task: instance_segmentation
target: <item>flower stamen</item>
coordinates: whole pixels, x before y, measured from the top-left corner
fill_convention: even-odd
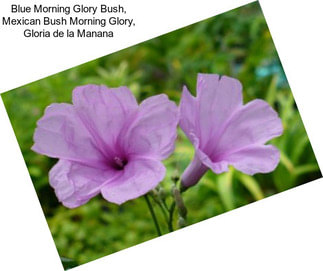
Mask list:
[[[117,156],[113,158],[115,164],[115,168],[119,170],[121,170],[126,166],[127,162],[127,160],[124,160],[119,157],[118,158]]]

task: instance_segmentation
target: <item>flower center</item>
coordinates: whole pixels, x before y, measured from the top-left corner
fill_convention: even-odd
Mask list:
[[[125,159],[121,159],[120,157],[116,156],[113,159],[113,167],[118,170],[122,170],[126,165],[129,162]]]

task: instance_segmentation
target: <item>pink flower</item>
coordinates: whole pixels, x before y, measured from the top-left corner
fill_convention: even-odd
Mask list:
[[[125,87],[114,88],[110,89],[104,86],[88,85],[73,89],[73,105],[64,103],[51,105],[47,108],[43,117],[38,121],[34,136],[35,145],[31,148],[36,152],[59,159],[58,163],[52,168],[49,174],[50,183],[59,199],[66,207],[74,208],[84,204],[99,193],[108,201],[119,204],[142,195],[155,187],[165,177],[165,168],[161,161],[166,158],[173,152],[176,135],[176,127],[178,123],[178,111],[176,105],[168,99],[167,95],[159,95],[148,98],[139,105],[129,89]]]
[[[230,164],[244,173],[251,175],[258,173],[267,173],[273,171],[279,163],[280,157],[279,149],[271,145],[264,145],[268,140],[281,135],[283,130],[281,121],[276,112],[265,101],[258,99],[252,101],[244,105],[242,99],[242,86],[238,80],[225,76],[221,77],[215,74],[199,74],[197,81],[197,97],[193,97],[189,92],[186,87],[184,87],[180,104],[180,126],[193,144],[195,148],[195,156],[193,160],[183,173],[182,178],[182,186],[187,188],[197,183],[206,172],[209,169],[218,174],[227,171]]]

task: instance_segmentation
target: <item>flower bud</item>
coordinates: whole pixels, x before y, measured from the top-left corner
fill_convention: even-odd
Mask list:
[[[158,191],[158,195],[159,199],[163,201],[164,200],[166,199],[167,195],[167,193],[164,188],[160,187]]]
[[[185,218],[187,214],[187,210],[185,206],[179,190],[175,185],[172,190],[172,192],[174,197],[175,203],[178,209],[178,212],[181,217]]]
[[[181,228],[182,228],[186,226],[186,220],[182,217],[180,216],[178,220],[178,227]]]

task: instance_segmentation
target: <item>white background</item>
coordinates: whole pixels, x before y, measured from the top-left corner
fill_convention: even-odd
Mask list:
[[[322,248],[323,244],[323,180],[318,180],[208,220],[176,232],[97,260],[74,269],[75,271],[94,270],[260,270],[323,270]],[[66,40],[40,39],[27,40],[22,37],[21,31],[0,27],[0,88],[2,92],[140,42],[211,16],[218,14],[251,1],[236,0],[210,1],[176,1],[172,0],[154,1],[120,1],[103,1],[108,4],[113,3],[121,3],[128,7],[127,13],[135,18],[137,28],[119,30],[117,39],[75,40]],[[0,103],[0,270],[63,270],[56,249],[2,102]],[[262,0],[261,5],[316,155],[321,168],[323,164],[323,135],[322,120],[323,112],[322,101],[323,95],[321,82],[323,57],[322,12],[321,1],[309,0],[305,1],[287,0],[282,1]],[[1,0],[0,5],[0,16],[9,16],[11,1]],[[20,0],[14,3],[35,4],[41,1]],[[81,1],[77,3],[101,4],[101,1]],[[67,1],[49,1],[52,5],[58,3],[63,4]]]

